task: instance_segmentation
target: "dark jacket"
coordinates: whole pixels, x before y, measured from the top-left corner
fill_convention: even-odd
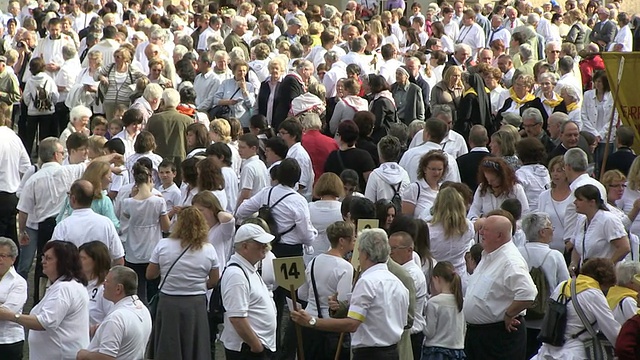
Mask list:
[[[409,80],[410,82],[420,87],[422,92],[421,93],[425,110],[426,114],[429,107],[429,96],[431,89],[430,90],[430,85],[420,76],[419,75],[417,79],[410,75]]]
[[[269,78],[261,83],[259,90],[257,99],[258,107],[258,113],[266,117],[267,117],[268,100],[271,94],[271,88],[269,84]],[[274,95],[274,103],[272,107],[272,115],[274,114],[277,102]],[[277,94],[281,84],[281,82],[276,84],[275,93]]]
[[[404,102],[405,104],[402,113],[398,112],[397,116],[400,121],[408,125],[414,120],[425,120],[425,108],[423,100],[423,94],[421,89],[418,85],[411,83],[407,83],[408,86],[405,92],[402,86],[395,82],[391,87],[391,92],[396,100],[397,101],[396,95],[399,91],[404,97]]]
[[[461,156],[456,159],[458,166],[460,172],[461,182],[469,186],[469,187],[474,193],[477,188],[478,184],[477,180],[479,165],[484,158],[491,155],[489,152],[479,151],[473,151]]]
[[[290,110],[291,104],[294,98],[303,94],[304,90],[302,85],[297,78],[291,75],[289,75],[284,77],[276,93],[275,99],[276,103],[274,108],[272,122],[272,127],[277,130],[281,122],[286,119]]]
[[[617,31],[616,25],[610,20],[605,20],[595,24],[590,35],[590,41],[596,43],[599,41],[605,42],[607,46],[613,41],[616,35]],[[599,44],[600,50],[607,50]]]
[[[375,116],[374,130],[371,137],[376,144],[380,139],[386,135],[391,124],[398,122],[397,111],[395,104],[390,100],[382,96],[370,102],[370,110]]]
[[[627,176],[632,163],[635,160],[636,156],[630,148],[626,147],[620,147],[617,151],[613,153],[608,156],[605,171],[616,169],[620,171]]]

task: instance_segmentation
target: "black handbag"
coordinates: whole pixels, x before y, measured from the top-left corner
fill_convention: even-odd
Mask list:
[[[543,318],[539,334],[537,339],[542,342],[550,345],[559,347],[564,345],[565,341],[565,333],[567,322],[567,304],[569,300],[564,294],[567,282],[565,282],[557,299],[550,298],[547,303],[547,310]]]
[[[229,105],[215,105],[210,109],[209,113],[209,117],[212,121],[214,119],[221,118],[228,119],[231,109]],[[230,98],[231,100],[237,94],[240,89],[239,87],[232,95]]]
[[[171,271],[175,265],[186,252],[190,249],[191,245],[189,245],[176,259],[170,267],[165,276],[159,288],[157,293],[151,298],[148,304],[148,307],[152,320],[155,320],[156,315],[159,301],[159,296],[160,292],[166,281]]]
[[[613,345],[602,333],[596,331],[588,320],[576,297],[576,291],[575,278],[571,286],[571,295],[574,300],[574,307],[581,321],[585,327],[586,331],[590,334],[591,338],[583,341],[585,348],[586,355],[588,360],[611,360],[615,359],[615,349]]]

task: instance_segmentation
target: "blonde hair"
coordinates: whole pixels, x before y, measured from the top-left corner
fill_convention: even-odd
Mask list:
[[[628,178],[628,188],[632,190],[639,190],[640,188],[640,157],[636,157],[634,161],[633,161],[628,173],[627,180]]]
[[[170,236],[171,238],[180,240],[182,248],[183,247],[191,246],[192,250],[200,250],[204,244],[208,243],[208,236],[209,228],[203,214],[196,208],[192,206],[190,206],[180,210],[177,221]]]
[[[514,126],[510,125],[506,125],[491,136],[491,140],[497,140],[499,145],[501,156],[511,156],[515,155],[516,149],[516,144],[519,140],[519,134],[516,136],[510,128],[516,129],[516,133],[517,135],[517,130]]]
[[[448,88],[449,84],[450,80],[453,75],[462,75],[462,69],[458,66],[453,65],[455,66],[451,66],[444,72],[443,77],[443,81]],[[458,87],[463,87],[462,81],[461,77],[455,86]]]
[[[439,191],[432,208],[433,213],[432,224],[441,224],[444,230],[444,233],[447,238],[464,235],[469,229],[466,217],[467,210],[466,209],[465,202],[461,194],[454,187],[448,187]]]
[[[214,119],[210,124],[210,132],[217,134],[221,138],[221,142],[228,144],[231,140],[231,127],[228,121],[224,119]]]
[[[614,169],[605,172],[602,177],[601,182],[605,187],[609,187],[612,183],[617,182],[622,182],[626,181],[626,176],[620,171],[616,169]]]
[[[103,177],[107,175],[111,171],[110,164],[106,162],[98,161],[92,161],[87,167],[83,174],[81,179],[89,181],[93,186],[93,199],[102,199],[102,181]]]
[[[92,152],[98,156],[106,155],[106,154],[104,147],[105,143],[106,145],[107,140],[104,136],[93,135],[89,137],[88,146],[88,150]]]

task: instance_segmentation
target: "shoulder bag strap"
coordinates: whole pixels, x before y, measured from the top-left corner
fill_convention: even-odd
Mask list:
[[[186,252],[190,249],[191,245],[189,245],[189,246],[182,251],[182,252],[176,259],[170,267],[165,276],[159,288],[158,287],[158,292],[160,292],[160,291],[164,285],[171,271],[175,265]]]
[[[540,267],[542,267],[550,253],[553,251],[551,250],[549,250],[543,259],[542,264],[541,262]],[[525,247],[526,249],[526,246]]]
[[[295,194],[295,192],[291,192],[289,193],[288,193],[283,196],[278,200],[271,206],[269,206],[270,209],[274,208],[276,206],[286,198],[290,196]]]
[[[237,94],[240,89],[239,87],[238,87],[235,92],[231,95],[230,99],[231,101],[236,94]]]
[[[313,258],[311,265],[311,269],[310,273],[313,290],[316,303],[317,312],[319,318],[323,318],[322,313],[320,306],[319,298],[315,279],[314,272],[314,268],[317,258]]]
[[[229,263],[225,268],[223,271],[222,276],[221,274],[220,279],[221,281],[222,277],[228,268],[232,266],[239,268],[243,273],[248,282],[249,288],[250,289],[251,287],[250,280],[247,274],[240,264],[236,263]]]
[[[574,308],[586,330],[592,338],[597,339],[597,332],[593,329],[592,325],[588,320],[583,310],[580,305],[577,297],[576,288],[576,278],[573,278],[571,284],[571,297],[573,300]]]

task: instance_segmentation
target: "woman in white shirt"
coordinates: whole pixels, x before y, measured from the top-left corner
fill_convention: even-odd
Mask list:
[[[439,191],[440,183],[445,176],[448,168],[448,158],[444,152],[440,150],[432,150],[421,157],[417,175],[418,181],[409,185],[402,193],[402,213],[417,218],[424,218],[429,214],[434,201]]]
[[[216,161],[215,162],[220,168],[225,181],[225,191],[227,198],[227,206],[224,210],[230,213],[234,213],[239,191],[239,177],[232,167],[232,153],[230,148],[227,144],[221,143],[215,143],[208,146],[206,152],[207,156]]]
[[[220,142],[228,145],[230,150],[232,154],[231,159],[231,166],[237,175],[240,173],[242,159],[238,152],[237,147],[231,145],[232,138],[231,131],[231,125],[227,120],[223,119],[215,119],[210,123],[209,130],[209,139],[215,143]]]
[[[630,210],[626,214],[622,209],[617,206],[623,195],[626,187],[626,181],[627,179],[623,173],[618,170],[609,170],[602,175],[601,182],[607,190],[607,201],[608,209],[619,217],[623,224],[628,235],[630,242],[631,250],[625,260],[638,261],[639,257],[638,251],[639,241],[638,236],[634,233],[630,232],[630,227],[637,217],[640,211],[640,201],[634,203]]]
[[[564,161],[562,156],[557,156],[550,160],[548,167],[551,173],[551,189],[543,191],[539,196],[538,205],[538,211],[548,214],[554,227],[553,236],[550,247],[563,253],[566,251],[564,240],[565,236],[565,231],[564,220],[567,207],[573,199],[571,196],[572,192],[569,185],[564,169]]]
[[[337,301],[346,301],[350,300],[353,278],[353,266],[343,258],[353,251],[356,239],[354,225],[343,221],[338,221],[327,226],[326,233],[331,246],[329,250],[316,256],[306,268],[306,282],[298,291],[301,299],[309,301],[305,310],[312,316],[320,318],[327,318],[331,317],[329,309],[329,297],[336,297]],[[327,346],[331,344],[337,344],[339,334],[319,331],[312,328],[303,327],[304,346],[305,358],[324,359],[334,359],[336,348]],[[348,354],[348,351],[342,351]]]
[[[206,294],[207,290],[213,288],[219,279],[219,271],[218,256],[213,246],[207,240],[209,228],[202,213],[193,206],[182,209],[170,238],[163,238],[154,249],[146,273],[146,278],[150,280],[162,277],[165,285],[160,289],[157,311],[149,346],[149,359],[160,355],[165,359],[209,359],[211,354]],[[172,271],[167,272],[173,266]]]
[[[504,200],[510,198],[514,198],[519,200],[522,206],[522,213],[527,213],[529,209],[528,200],[521,184],[518,183],[515,173],[512,167],[503,160],[495,157],[487,157],[482,160],[479,168],[481,176],[481,181],[475,193],[472,205],[466,217],[472,221],[493,210],[498,209]]]
[[[318,235],[312,243],[313,251],[311,254],[304,253],[305,264],[307,264],[315,257],[319,254],[325,253],[331,246],[326,233],[327,227],[337,221],[341,221],[342,219],[340,198],[344,197],[344,187],[340,177],[333,173],[328,172],[321,175],[315,183],[313,195],[320,200],[309,203],[309,210],[311,222],[314,228],[318,231]]]
[[[570,268],[579,266],[582,262],[591,258],[609,258],[614,264],[624,258],[630,250],[630,246],[626,231],[622,222],[618,216],[609,211],[596,186],[588,184],[578,188],[574,191],[576,212],[586,216],[576,222],[576,232],[573,238],[574,244]]]
[[[161,197],[155,196],[152,192],[153,188],[152,175],[148,168],[136,162],[133,167],[133,179],[137,192],[133,197],[123,200],[122,209],[122,216],[128,219],[128,227],[124,244],[126,265],[134,270],[138,275],[138,297],[145,304],[156,294],[157,282],[147,282],[144,276],[153,250],[162,238],[162,231],[169,231],[170,223],[165,200]]]
[[[199,161],[197,165],[197,171],[198,175],[197,180],[197,192],[204,191],[210,191],[218,200],[224,210],[227,206],[227,198],[225,188],[225,180],[221,168],[217,166],[216,161],[210,158],[206,158]]]
[[[451,187],[448,187],[441,190],[436,198],[433,208],[433,216],[429,223],[429,232],[431,243],[431,253],[437,262],[448,261],[454,266],[456,273],[460,275],[464,280],[466,272],[465,263],[465,255],[470,249],[473,243],[474,235],[473,225],[466,217],[466,207],[462,195],[459,194],[457,190]]]
[[[593,326],[595,330],[600,330],[613,345],[616,341],[621,326],[614,318],[603,293],[615,284],[616,279],[613,265],[609,259],[595,258],[588,261],[582,266],[580,274],[577,278],[571,279],[558,285],[553,292],[550,298],[563,300],[561,294],[566,299],[571,298],[571,282],[576,281],[576,297],[567,302],[567,321],[564,336],[565,342],[563,346],[553,346],[544,342],[538,353],[533,359],[538,360],[583,360],[587,358],[583,341],[591,338],[575,309],[577,302],[588,320]]]
[[[69,242],[53,240],[47,243],[44,248],[42,261],[43,273],[51,283],[42,300],[33,307],[29,315],[24,314],[4,306],[0,307],[0,321],[12,321],[30,330],[28,334],[29,353],[31,359],[50,359],[73,360],[80,349],[88,348],[89,342],[89,311],[88,307],[89,299],[86,289],[87,282],[82,271],[77,247]]]
[[[523,165],[516,171],[516,175],[520,184],[523,186],[526,196],[529,201],[529,211],[537,211],[539,196],[544,190],[548,189],[551,181],[549,171],[543,163],[546,163],[546,153],[544,145],[536,138],[528,137],[516,143],[516,152]]]
[[[631,166],[628,173],[627,179],[621,199],[616,201],[617,206],[624,212],[631,215],[634,208],[640,208],[640,158],[636,157]],[[630,232],[636,234],[640,233],[640,218],[635,217],[630,227]]]
[[[83,272],[89,284],[86,287],[89,298],[89,316],[91,327],[99,325],[111,310],[114,304],[103,297],[104,290],[103,283],[111,267],[111,258],[107,247],[102,241],[92,241],[82,244],[79,248],[79,255]]]
[[[201,211],[209,227],[208,236],[209,243],[213,245],[218,256],[218,263],[220,268],[224,268],[228,259],[233,252],[232,243],[233,237],[235,233],[235,219],[232,214],[225,212],[217,198],[210,191],[202,191],[194,196],[192,203],[194,207]]]
[[[23,307],[26,302],[28,294],[26,280],[19,275],[13,266],[18,254],[18,248],[12,240],[4,237],[0,237],[0,303],[3,309],[10,313],[22,313]],[[23,328],[19,325],[9,321],[0,321],[0,354],[3,354],[4,359],[11,360],[15,360],[22,359],[25,332]],[[0,310],[0,316],[2,316],[2,310]]]

